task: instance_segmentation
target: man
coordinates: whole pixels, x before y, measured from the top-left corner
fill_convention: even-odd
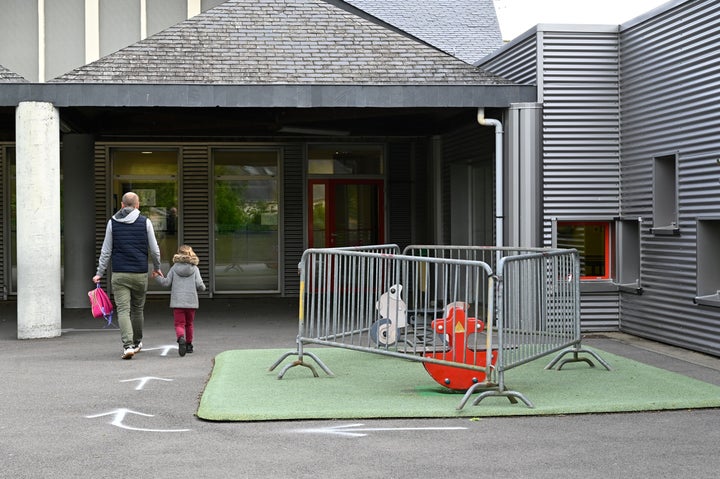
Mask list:
[[[121,208],[108,222],[96,273],[92,281],[98,284],[108,267],[108,262],[112,260],[112,278],[111,282],[123,346],[122,359],[131,359],[142,347],[144,316],[144,308],[148,284],[147,263],[150,254],[153,264],[153,277],[162,276],[160,261],[160,251],[152,223],[139,210],[140,203],[138,195],[133,192],[127,192],[122,197]]]

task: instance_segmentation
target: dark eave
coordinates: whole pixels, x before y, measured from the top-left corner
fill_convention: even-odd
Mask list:
[[[504,84],[492,85],[288,85],[274,84],[252,85],[153,84],[103,84],[74,83],[52,84],[17,83],[0,85],[0,106],[17,106],[20,101],[39,101],[52,103],[57,107],[228,107],[290,107],[294,108],[371,107],[405,108],[422,107],[470,107],[505,108],[512,103],[536,101],[536,86]]]

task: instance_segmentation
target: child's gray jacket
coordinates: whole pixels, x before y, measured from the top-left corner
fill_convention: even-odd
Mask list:
[[[202,279],[199,269],[196,264],[197,258],[176,254],[173,258],[174,263],[166,277],[156,277],[157,282],[166,287],[171,285],[171,291],[170,308],[190,308],[197,309],[199,306],[197,291],[205,291],[206,287]]]

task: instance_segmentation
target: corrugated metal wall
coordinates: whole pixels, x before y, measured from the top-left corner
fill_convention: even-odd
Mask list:
[[[442,219],[444,227],[443,232],[442,244],[451,244],[452,218],[451,210],[453,206],[451,199],[454,186],[451,181],[451,166],[458,163],[465,164],[480,164],[489,165],[494,174],[494,151],[495,133],[493,128],[482,126],[476,123],[467,126],[442,136]],[[494,204],[486,204],[487,216],[494,217]],[[494,245],[494,239],[491,243],[480,246],[490,246]]]
[[[626,332],[720,356],[720,308],[694,304],[697,291],[697,219],[720,218],[720,165],[716,162],[720,155],[720,111],[717,104],[720,93],[720,2],[708,0],[687,2],[636,25],[629,26],[621,32],[622,145],[622,211],[624,215],[644,217],[641,235],[641,284],[645,293],[640,296],[621,296],[621,329]],[[677,154],[679,235],[657,235],[652,233],[653,158]],[[719,244],[713,255],[720,254]]]
[[[543,234],[545,246],[552,245],[552,219],[610,220],[619,214],[619,116],[618,35],[614,28],[598,31],[572,27],[566,31],[551,31],[541,29],[482,64],[484,68],[519,83],[536,83],[538,87],[538,100],[543,104],[543,130],[542,134],[544,223]],[[605,293],[584,293],[581,299],[583,331],[618,329],[618,292],[610,291]]]
[[[5,243],[5,230],[6,226],[5,211],[6,198],[5,183],[5,173],[8,168],[6,154],[6,149],[0,143],[0,299],[6,300],[9,290],[9,284],[10,278],[6,276],[11,273],[6,271],[6,264],[5,259],[9,257],[9,249]]]
[[[408,167],[416,160],[412,156],[411,144],[405,143],[391,143],[387,145],[388,162],[387,189],[388,207],[385,208],[388,212],[387,231],[387,242],[397,244],[402,248],[412,244],[412,234],[413,206],[411,202],[412,196],[412,178]]]
[[[517,83],[528,85],[538,85],[538,79],[541,74],[538,68],[539,58],[537,39],[533,34],[529,36],[515,41],[518,43],[511,43],[499,54],[484,62],[478,66]]]

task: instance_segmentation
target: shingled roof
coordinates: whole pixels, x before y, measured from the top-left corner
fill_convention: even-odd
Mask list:
[[[345,2],[374,16],[468,63],[473,64],[501,47],[503,43],[501,32],[493,0],[344,0]]]
[[[239,85],[287,84],[412,85],[506,85],[510,82],[481,70],[424,43],[322,0],[228,0],[227,2],[119,51],[56,78],[51,82],[74,83],[109,83]]]
[[[25,83],[29,81],[20,75],[13,72],[0,64],[0,83]]]

